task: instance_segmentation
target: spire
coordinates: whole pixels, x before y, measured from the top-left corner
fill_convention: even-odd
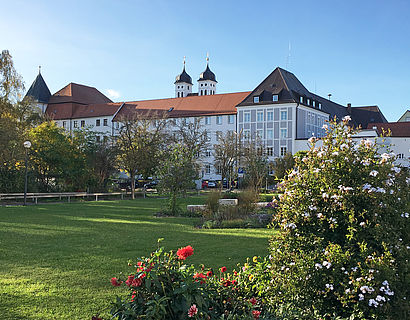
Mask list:
[[[210,80],[216,82],[216,77],[214,73],[210,70],[209,65],[209,52],[207,52],[206,61],[206,67],[205,71],[201,73],[199,78],[198,81]]]
[[[184,82],[192,85],[192,79],[187,73],[185,69],[186,62],[186,58],[184,55],[183,64],[183,69],[182,73],[177,76],[175,81],[174,84]]]
[[[41,66],[39,66],[39,72],[36,78],[30,87],[27,93],[26,92],[26,97],[29,96],[37,102],[42,103],[48,103],[49,97],[50,99],[51,94],[41,74]]]

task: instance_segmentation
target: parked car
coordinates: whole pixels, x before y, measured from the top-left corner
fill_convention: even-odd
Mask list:
[[[216,188],[217,186],[217,185],[216,181],[208,181],[207,187],[210,188]]]
[[[203,180],[202,183],[202,189],[204,189],[208,187],[208,180]]]
[[[144,188],[148,189],[152,189],[157,187],[158,183],[158,180],[153,180],[149,182],[145,184],[144,183]]]

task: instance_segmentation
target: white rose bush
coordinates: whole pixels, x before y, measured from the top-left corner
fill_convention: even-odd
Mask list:
[[[287,318],[310,319],[406,319],[410,314],[409,301],[410,297],[409,256],[410,207],[409,186],[410,180],[408,170],[394,165],[395,156],[385,147],[368,140],[354,141],[355,130],[347,125],[350,119],[346,116],[340,124],[333,120],[323,127],[327,132],[321,147],[315,138],[308,139],[312,147],[305,157],[297,160],[296,166],[284,182],[283,193],[272,224],[281,231],[272,239],[270,246],[270,260],[272,280],[258,293],[267,299],[274,310]]]

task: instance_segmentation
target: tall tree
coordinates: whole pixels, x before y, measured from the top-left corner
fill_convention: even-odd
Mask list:
[[[225,134],[220,136],[218,143],[214,145],[214,163],[215,167],[220,171],[221,175],[222,182],[221,189],[223,185],[223,182],[227,177],[228,181],[228,187],[231,188],[231,182],[235,177],[236,171],[237,173],[236,166],[237,162],[240,155],[240,133],[229,131]]]
[[[12,57],[8,50],[3,50],[0,55],[0,98],[7,100],[14,103],[21,99],[21,96],[24,90],[24,83],[22,78],[17,72],[14,67]]]
[[[126,117],[120,119],[121,124],[118,135],[114,138],[118,149],[118,165],[128,173],[131,179],[131,184],[132,198],[135,199],[135,178],[137,174],[146,178],[154,174],[159,164],[160,160],[161,152],[164,146],[166,135],[165,131],[167,124],[164,114],[160,113],[136,112]]]
[[[170,195],[169,200],[169,206],[168,206],[170,213],[174,215],[178,213],[177,197],[195,186],[194,180],[198,179],[198,164],[194,161],[195,155],[195,150],[190,149],[188,146],[180,143],[176,143],[169,146],[165,153],[159,169],[160,183],[160,188],[165,191],[168,191]]]
[[[274,160],[271,164],[271,169],[274,173],[276,179],[283,179],[288,171],[292,169],[295,163],[293,155],[291,153],[287,152],[283,157],[279,157]]]
[[[29,136],[33,146],[30,150],[30,162],[34,168],[42,191],[65,190],[76,191],[85,187],[87,177],[86,172],[86,159],[84,154],[78,144],[68,136],[64,130],[57,126],[55,122],[45,122],[30,131]]]
[[[255,139],[250,141],[245,141],[242,145],[241,162],[245,168],[245,181],[250,188],[256,192],[258,192],[262,185],[264,180],[268,175],[269,165],[263,143],[259,139]]]
[[[79,130],[74,132],[73,140],[84,154],[86,159],[87,181],[87,186],[89,190],[98,191],[107,191],[108,182],[111,175],[116,172],[117,148],[110,136],[104,136],[102,140],[97,141],[97,133],[90,130]]]

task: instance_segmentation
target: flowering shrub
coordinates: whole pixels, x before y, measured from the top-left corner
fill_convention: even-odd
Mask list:
[[[118,298],[111,311],[114,318],[123,320],[138,319],[246,319],[259,319],[262,311],[261,305],[256,298],[249,296],[249,276],[236,272],[229,274],[226,267],[221,267],[215,275],[212,269],[203,268],[196,270],[194,266],[185,264],[185,260],[194,253],[194,249],[190,246],[178,249],[176,255],[174,251],[166,252],[161,247],[148,257],[143,257],[137,260],[135,264],[129,263],[133,270],[127,278],[117,277],[110,279],[113,286],[124,286],[129,292],[127,299]]]
[[[296,166],[284,182],[284,193],[281,197],[273,225],[280,228],[280,232],[270,243],[270,261],[272,281],[270,286],[261,287],[260,294],[268,298],[275,311],[289,309],[298,312],[298,319],[329,319],[337,317],[352,319],[405,319],[410,313],[409,301],[410,297],[409,248],[410,177],[407,170],[394,165],[395,156],[385,147],[376,145],[370,140],[355,142],[352,137],[356,132],[347,125],[350,119],[346,117],[340,125],[334,121],[326,125],[327,135],[323,139],[323,146],[319,147],[315,138],[310,138],[311,148],[304,158],[296,160]]]

